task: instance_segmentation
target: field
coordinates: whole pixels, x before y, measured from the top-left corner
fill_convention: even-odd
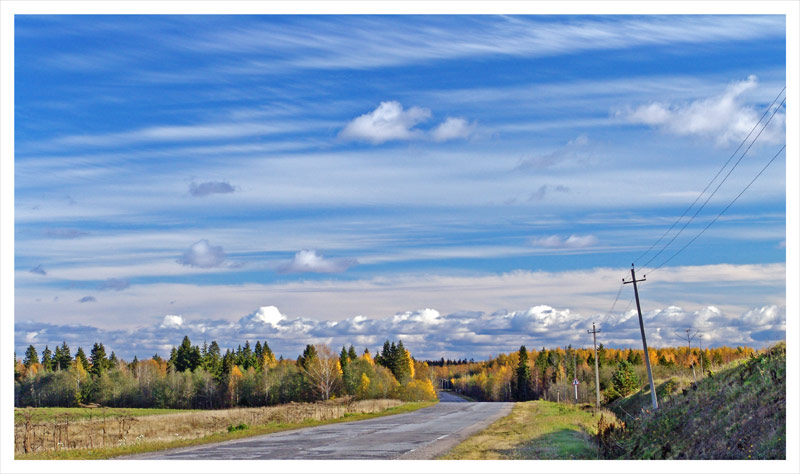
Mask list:
[[[395,400],[382,399],[357,401],[338,400],[316,403],[296,403],[267,407],[220,410],[88,409],[34,408],[15,410],[15,459],[103,459],[128,454],[214,442],[333,422],[350,421],[405,412],[429,406],[435,402],[419,402],[405,403]]]
[[[602,410],[596,416],[589,405],[574,406],[538,400],[526,402],[516,403],[510,415],[497,421],[481,432],[467,439],[440,459],[486,459],[491,460],[514,459],[546,459],[553,460],[586,459],[598,459],[598,450],[592,438],[596,431],[600,414],[606,419],[617,419],[612,413]]]

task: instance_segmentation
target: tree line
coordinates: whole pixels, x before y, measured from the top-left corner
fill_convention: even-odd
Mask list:
[[[21,362],[15,354],[15,406],[77,406],[91,404],[113,407],[199,408],[206,409],[261,406],[292,402],[305,402],[348,396],[360,399],[375,398],[395,398],[403,400],[436,400],[431,370],[425,362],[416,361],[401,342],[387,341],[374,358],[367,349],[359,356],[354,346],[344,347],[338,355],[325,344],[308,344],[296,360],[276,358],[267,341],[257,341],[253,347],[249,341],[233,350],[227,348],[224,354],[216,341],[194,346],[186,335],[179,346],[172,348],[169,358],[165,359],[156,354],[144,361],[135,357],[129,362],[117,357],[113,351],[107,355],[105,346],[98,341],[94,344],[88,357],[80,346],[73,356],[66,342],[52,350],[47,345],[40,355],[32,344],[28,347]]]
[[[493,357],[481,362],[457,361],[453,364],[439,363],[432,366],[433,376],[439,386],[445,385],[478,400],[487,401],[523,401],[535,399],[562,400],[573,393],[572,381],[577,380],[584,398],[594,400],[594,349],[570,347],[535,350],[528,350],[523,344],[518,351]],[[715,348],[666,347],[648,350],[655,378],[691,374],[692,365],[699,371],[701,366],[707,371],[737,359],[749,357],[756,353],[754,349],[741,346],[734,348],[724,346]],[[629,394],[642,386],[642,381],[646,381],[643,350],[606,348],[600,343],[597,352],[602,397],[607,401]]]

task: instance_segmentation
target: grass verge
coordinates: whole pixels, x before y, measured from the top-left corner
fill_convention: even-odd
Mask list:
[[[598,459],[598,450],[592,438],[596,431],[600,414],[595,415],[589,406],[566,405],[539,400],[535,401],[516,403],[509,415],[497,421],[481,432],[467,439],[439,459],[474,459],[491,460],[514,459],[539,459],[558,460],[581,459]],[[616,418],[609,412],[600,410],[605,418]]]
[[[375,413],[347,413],[339,418],[324,420],[306,420],[301,422],[289,423],[271,422],[266,424],[248,427],[227,432],[223,432],[192,439],[182,439],[159,442],[153,442],[87,450],[83,449],[76,449],[25,454],[15,454],[15,460],[83,460],[106,459],[174,448],[179,448],[232,440],[290,430],[324,425],[334,423],[356,421],[391,415],[406,413],[434,405],[437,401],[409,402]]]

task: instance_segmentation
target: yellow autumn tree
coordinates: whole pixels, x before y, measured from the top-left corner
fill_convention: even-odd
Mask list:
[[[357,397],[362,399],[367,397],[369,393],[370,383],[371,382],[369,378],[366,374],[362,372],[361,376],[361,380],[356,393]]]

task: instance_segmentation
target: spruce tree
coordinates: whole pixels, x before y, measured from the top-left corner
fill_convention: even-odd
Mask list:
[[[54,358],[54,364],[57,369],[61,370],[65,370],[69,369],[72,359],[69,348],[66,342],[64,341],[61,347],[56,349],[56,354]]]
[[[531,373],[528,363],[528,354],[524,345],[520,347],[519,354],[519,362],[516,370],[515,385],[515,398],[519,401],[528,401],[531,397],[530,385]]]
[[[109,365],[108,361],[106,358],[106,354],[104,344],[95,342],[90,352],[90,356],[92,365],[90,371],[93,375],[98,376],[104,372]]]
[[[201,359],[200,349],[196,346],[192,346],[188,336],[185,336],[180,346],[175,350],[174,357],[172,361],[176,372],[183,372],[187,370],[193,371],[200,365]]]
[[[359,358],[358,357],[355,347],[351,344],[348,351],[348,357],[350,361],[354,361]]]
[[[30,344],[27,349],[23,360],[23,364],[26,368],[30,368],[32,364],[38,364],[39,360],[38,355],[34,346]]]
[[[412,368],[413,363],[401,340],[399,340],[397,346],[394,347],[394,370],[393,372],[398,382],[404,383],[411,378]]]
[[[316,348],[312,345],[308,344],[301,355],[297,358],[297,365],[304,369],[308,370],[310,364],[313,359],[317,357],[317,353]]]
[[[47,345],[46,346],[42,353],[42,365],[45,370],[52,371],[54,366],[53,356],[52,352]]]
[[[89,363],[82,347],[78,347],[78,349],[75,355],[75,361],[82,366],[83,369],[87,371],[89,370]]]

